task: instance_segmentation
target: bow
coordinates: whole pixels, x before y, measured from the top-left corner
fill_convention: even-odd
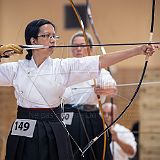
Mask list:
[[[94,23],[92,16],[91,9],[90,10],[89,0],[86,0],[87,10],[88,18],[93,32],[98,43],[98,44],[102,44],[101,43],[98,33],[97,33],[95,28]],[[104,131],[106,128],[106,123],[104,118],[104,114],[102,109],[102,105],[100,101],[99,103],[100,97],[101,96],[97,95],[98,97],[99,107],[101,114],[103,126]],[[106,134],[104,134],[103,147],[103,151],[102,160],[106,159],[105,158],[106,148],[106,140],[107,142]],[[100,49],[102,54],[106,54],[106,52],[104,46],[100,46]],[[113,98],[110,99],[112,104],[113,104]],[[111,74],[109,67],[108,66],[108,70]]]
[[[76,16],[81,28],[81,30],[82,30],[85,41],[85,42],[87,45],[89,44],[87,36],[85,30],[84,24],[75,6],[72,0],[69,0],[70,3]],[[85,132],[86,136],[88,140],[88,143],[90,141],[87,131],[84,124],[83,120],[79,111],[80,110],[78,110],[81,121]],[[96,158],[92,147],[91,150],[94,160],[95,159],[96,160]],[[89,56],[90,54],[90,50],[89,46],[87,46],[87,51]],[[95,84],[95,81],[94,82]]]
[[[130,100],[130,101],[125,108],[113,122],[103,131],[97,136],[88,143],[84,148],[82,152],[82,155],[84,155],[84,154],[88,149],[89,148],[105,133],[110,127],[118,121],[127,110],[130,106],[134,100],[134,99],[136,96],[141,86],[145,73],[146,69],[147,69],[148,61],[149,56],[146,56],[145,61],[145,62],[141,76],[138,84],[137,88],[136,88],[134,93]],[[153,34],[154,23],[155,7],[155,0],[153,0],[152,3],[152,17],[151,21],[150,36],[150,41],[152,40]]]
[[[71,4],[75,14],[77,18],[80,25],[81,29],[82,30],[85,41],[85,42],[88,46],[89,42],[88,44],[88,39],[86,34],[83,22],[77,10],[76,9],[76,8],[72,0],[69,0]],[[105,121],[104,119],[104,115],[102,109],[102,105],[101,100],[99,95],[97,95],[97,98],[100,111],[102,115],[102,119],[104,130],[106,127]],[[106,148],[106,134],[104,134],[104,144],[103,155],[102,159],[104,160],[105,156]],[[90,49],[91,48],[87,47],[88,55],[90,55]],[[93,82],[94,80],[94,86],[96,86],[96,82],[94,78]]]
[[[150,30],[150,34],[149,41],[152,42],[153,40],[154,27],[154,23],[155,11],[155,0],[152,0],[152,16]]]

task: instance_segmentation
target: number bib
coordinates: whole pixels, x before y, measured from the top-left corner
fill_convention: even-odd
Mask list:
[[[67,125],[71,125],[72,123],[72,121],[74,113],[72,112],[64,112],[66,113],[62,113],[61,115],[63,123]]]
[[[36,123],[36,120],[24,119],[16,119],[16,120],[13,125],[12,128],[11,135],[15,135],[28,137],[32,138],[33,136],[34,131]]]

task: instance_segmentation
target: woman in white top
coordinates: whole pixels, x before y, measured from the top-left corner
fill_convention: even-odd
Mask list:
[[[58,160],[72,160],[73,156],[69,138],[60,116],[61,112],[60,103],[65,90],[69,86],[95,78],[99,75],[99,69],[119,62],[125,59],[142,54],[147,54],[152,55],[154,51],[153,46],[144,45],[112,54],[100,56],[85,57],[80,59],[79,58],[61,59],[51,59],[50,56],[53,52],[55,48],[50,48],[33,50],[29,50],[26,59],[15,62],[4,63],[0,65],[0,86],[13,86],[15,89],[15,95],[17,99],[17,103],[18,109],[17,118],[12,127],[8,138],[6,152],[6,160],[35,160],[39,159],[44,160]],[[26,26],[25,35],[26,44],[52,46],[56,45],[56,38],[57,38],[54,24],[47,20],[43,19],[39,19],[31,22]],[[18,46],[14,45],[0,46],[0,55],[3,56],[7,54],[11,55],[13,50],[16,53],[21,53],[22,51]]]
[[[137,149],[137,143],[136,143],[134,135],[129,129],[122,125],[118,123],[115,123],[110,129],[110,130],[112,137],[112,141],[110,145],[111,150],[113,155],[113,159],[116,160],[129,160],[129,158],[133,158],[136,153]],[[116,119],[118,115],[118,111],[117,109],[118,107],[114,104],[109,103],[105,103],[104,105],[103,103],[103,110],[106,123],[111,124],[111,120],[113,119],[114,120]],[[113,111],[113,116],[112,114]]]
[[[65,106],[64,104],[65,113],[63,116],[63,118],[66,123],[67,128],[69,132],[73,137],[81,148],[85,147],[89,141],[95,137],[103,131],[103,123],[99,112],[97,94],[96,96],[97,91],[100,91],[99,95],[101,95],[101,102],[104,103],[106,96],[112,96],[116,95],[117,90],[115,81],[107,70],[101,68],[99,76],[95,80],[98,87],[94,88],[94,79],[90,80],[70,86],[66,89],[64,94],[64,98]],[[103,136],[85,153],[83,159],[80,152],[77,152],[78,149],[73,141],[72,146],[75,160],[89,160],[102,159],[103,155]],[[70,45],[79,46],[79,47],[72,47],[71,52],[72,56],[77,58],[81,58],[89,55],[87,47],[82,47],[80,46],[85,44],[85,40],[83,36],[83,32],[79,31],[72,36],[70,41]],[[106,159],[112,159],[109,144],[109,139],[107,139],[107,150]],[[88,33],[86,33],[89,44],[92,45],[94,44],[92,36]],[[93,55],[93,48],[91,45],[90,50],[90,54]],[[106,136],[109,137],[109,135]]]

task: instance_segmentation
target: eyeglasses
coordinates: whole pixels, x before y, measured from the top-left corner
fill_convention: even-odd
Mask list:
[[[39,35],[36,37],[40,37],[48,39],[59,39],[60,37],[56,35],[44,34],[43,35]]]

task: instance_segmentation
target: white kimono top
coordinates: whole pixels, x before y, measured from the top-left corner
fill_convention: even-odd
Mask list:
[[[94,86],[94,82],[93,80],[89,80],[78,84],[73,85],[67,88],[64,95],[64,100],[65,104],[69,104],[80,105],[84,104],[95,105],[98,103],[97,99],[97,95],[95,94],[93,84]],[[95,80],[96,80],[96,85],[97,85],[103,88],[103,87],[116,86],[116,82],[115,81],[112,77],[109,72],[104,69],[101,69],[100,74]],[[105,99],[105,96],[101,96],[101,102],[103,103]]]
[[[126,143],[132,146],[134,150],[134,151],[136,154],[137,148],[137,144],[135,140],[135,138],[132,132],[127,128],[119,124],[115,124],[114,129],[117,133],[119,139],[120,139]],[[133,158],[135,154],[132,154],[134,155],[129,155],[125,153],[119,145],[114,140],[114,152],[113,151],[112,145],[113,142],[110,143],[111,152],[114,153],[114,158],[114,160],[129,160],[129,158]]]
[[[0,86],[13,86],[15,89],[15,95],[17,99],[17,105],[27,108],[43,108],[56,107],[60,105],[62,96],[64,92],[67,87],[75,84],[95,78],[99,75],[99,56],[91,56],[82,58],[52,59],[50,57],[43,62],[38,68],[33,58],[30,60],[21,60],[17,62],[6,63],[0,64]]]

